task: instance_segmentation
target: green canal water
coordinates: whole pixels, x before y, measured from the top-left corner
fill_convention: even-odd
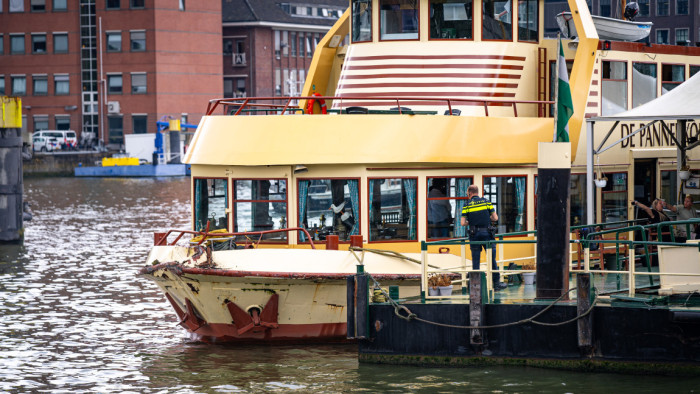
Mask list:
[[[211,345],[193,341],[177,323],[175,313],[153,283],[135,276],[147,256],[155,231],[189,227],[189,179],[106,179],[33,178],[25,180],[25,192],[34,212],[34,219],[27,223],[24,246],[0,246],[0,392],[38,392],[42,393],[87,392],[225,393],[230,392],[453,392],[476,393],[498,392],[591,393],[663,393],[700,391],[700,379],[568,372],[523,367],[451,368],[425,368],[358,364],[355,346],[350,345],[262,346]]]

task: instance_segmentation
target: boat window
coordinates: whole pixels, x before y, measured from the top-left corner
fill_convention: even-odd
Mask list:
[[[369,220],[370,230],[369,241],[410,240],[417,240],[417,208],[416,203],[417,193],[416,189],[417,179],[413,178],[395,178],[391,179],[369,179]]]
[[[467,201],[467,189],[473,182],[472,177],[468,178],[427,178],[427,207],[428,239],[434,239],[458,237],[464,237],[466,234],[466,226],[454,225],[459,222],[461,211]]]
[[[656,98],[657,96],[657,65],[654,63],[633,63],[632,74],[632,106],[633,108],[648,102]]]
[[[526,176],[495,176],[493,177],[484,177],[483,196],[492,203],[499,217],[498,226],[498,233],[525,231],[527,226],[526,212],[527,208],[526,203]]]
[[[380,39],[385,40],[417,40],[419,30],[419,2],[416,0],[379,0],[380,12]]]
[[[234,228],[236,232],[259,231],[266,231],[287,228],[287,181],[283,179],[266,179],[244,180],[236,179],[234,183]],[[264,235],[262,240],[271,241],[287,241],[287,232],[277,232]]]
[[[661,171],[661,181],[660,198],[666,202],[667,204],[674,205],[678,204],[677,197],[678,186],[677,183],[677,173],[674,169],[669,171]]]
[[[602,61],[602,80],[601,89],[602,93],[601,108],[601,113],[603,116],[616,114],[627,110],[627,62],[609,61]]]
[[[371,0],[352,0],[352,42],[361,42],[372,41],[372,13]]]
[[[662,89],[661,93],[662,95],[672,90],[684,81],[685,81],[685,65],[680,65],[662,64]]]
[[[537,42],[538,40],[538,0],[518,0],[518,41]]]
[[[689,65],[689,78],[693,77],[699,70],[700,72],[700,66]]]
[[[512,40],[512,5],[511,0],[484,0],[482,4],[483,9],[482,32],[482,40]]]
[[[586,174],[571,174],[570,183],[570,223],[572,226],[577,225],[582,225],[586,220],[587,197],[586,182]]]
[[[627,194],[627,173],[609,173],[605,175],[609,180],[606,186],[602,190],[602,220],[604,223],[621,221],[627,220],[627,203],[628,199]]]
[[[430,0],[430,39],[473,39],[473,0]]]
[[[300,179],[298,185],[298,204],[299,210],[298,227],[306,228],[315,240],[323,241],[330,234],[338,235],[341,241],[348,241],[351,235],[360,235],[359,188],[359,179]],[[308,241],[303,233],[299,233],[300,242]]]
[[[227,179],[195,178],[194,183],[194,199],[195,231],[204,231],[209,221],[209,230],[224,229],[228,229],[228,215],[226,212],[228,205],[228,190]]]

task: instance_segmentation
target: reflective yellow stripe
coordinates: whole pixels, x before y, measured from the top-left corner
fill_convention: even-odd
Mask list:
[[[462,212],[465,213],[469,213],[481,211],[486,210],[491,210],[492,208],[485,204],[480,206],[467,207],[463,208]]]

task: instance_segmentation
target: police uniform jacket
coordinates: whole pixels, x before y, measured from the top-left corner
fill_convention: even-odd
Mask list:
[[[468,221],[469,226],[472,231],[487,230],[491,223],[490,216],[495,211],[490,201],[482,197],[473,196],[462,209],[461,215]]]

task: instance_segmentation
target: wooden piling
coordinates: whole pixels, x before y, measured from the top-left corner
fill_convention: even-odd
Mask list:
[[[469,272],[469,304],[470,326],[481,326],[484,320],[484,299],[483,294],[486,287],[485,284],[486,274],[482,272]],[[482,345],[485,343],[484,330],[480,329],[470,329],[470,345]]]
[[[591,289],[591,273],[579,273],[576,278],[577,282],[577,315],[581,315],[590,309],[593,301]],[[582,318],[578,319],[577,324],[578,345],[583,355],[591,352],[593,342],[593,331],[592,327],[593,321],[593,314],[592,313]]]

